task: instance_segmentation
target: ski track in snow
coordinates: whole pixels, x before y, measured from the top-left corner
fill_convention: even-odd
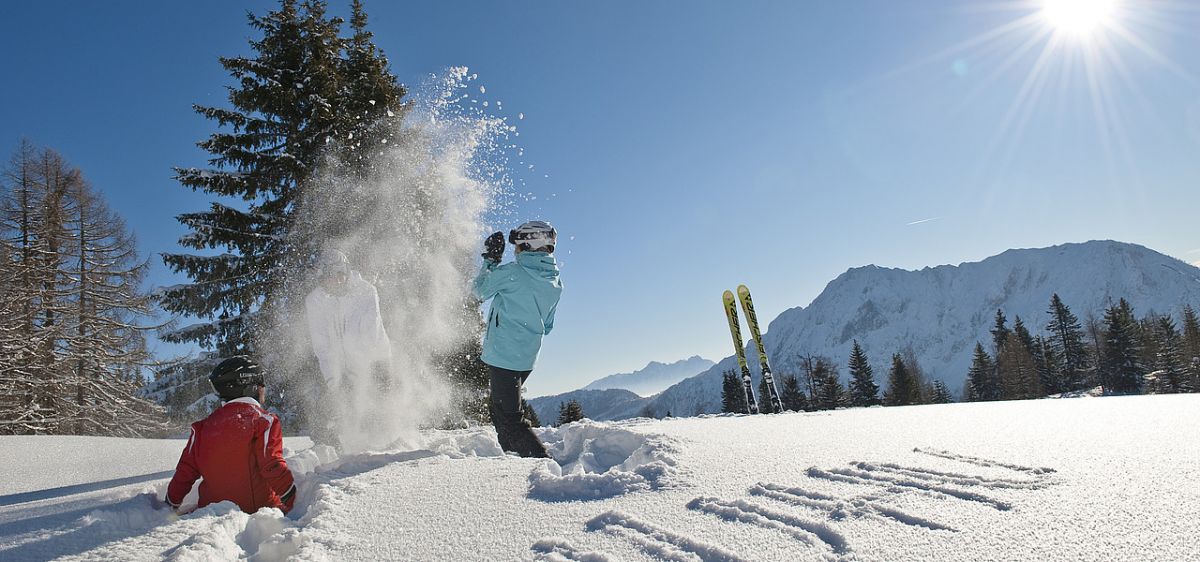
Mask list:
[[[891,463],[872,463],[857,461],[850,465],[867,472],[884,472],[943,484],[963,486],[978,486],[999,489],[1025,489],[1032,490],[1046,487],[1050,483],[1045,481],[1025,480],[994,479],[977,476],[944,472],[921,468],[908,467]]]
[[[536,560],[548,562],[615,562],[617,561],[606,554],[595,551],[584,551],[574,546],[566,540],[557,538],[539,540],[530,549],[537,554]]]
[[[701,497],[690,501],[687,508],[711,514],[731,522],[743,522],[781,531],[810,546],[817,546],[819,540],[828,546],[835,552],[844,554],[848,550],[846,540],[843,535],[824,523],[813,521],[743,500],[728,501],[710,497]]]
[[[1007,511],[1011,509],[1012,505],[1004,501],[974,492],[947,487],[912,479],[883,475],[877,475],[870,472],[836,468],[827,470],[812,467],[807,470],[808,477],[853,484],[866,484],[887,487],[911,488],[934,495],[940,495],[985,504],[1002,511]]]
[[[852,469],[811,467],[805,472],[809,478],[885,489],[880,493],[844,497],[771,483],[759,483],[749,487],[748,494],[823,514],[830,522],[821,522],[744,499],[729,500],[706,496],[697,497],[686,504],[686,509],[711,515],[730,523],[751,525],[780,532],[809,547],[829,549],[819,557],[830,560],[848,560],[856,557],[844,535],[834,525],[848,519],[870,518],[893,521],[908,526],[932,531],[961,532],[952,527],[889,505],[886,500],[914,493],[979,503],[1005,512],[1013,509],[1011,503],[969,490],[975,487],[1024,491],[1040,490],[1054,482],[1048,480],[1055,471],[1048,468],[1031,468],[941,451],[936,456],[979,466],[1005,468],[1037,476],[1033,479],[990,478],[984,476],[890,463],[851,462]],[[588,521],[584,527],[591,532],[601,531],[633,543],[646,554],[665,560],[678,561],[744,560],[739,555],[695,538],[656,526],[618,511],[610,510]],[[539,541],[530,549],[544,560],[603,560],[602,555],[592,552],[582,553],[561,539],[552,538]]]
[[[1029,467],[1020,465],[1012,464],[944,451],[922,448],[913,448],[913,452],[966,463],[989,468],[994,467],[999,467],[1021,472],[1040,475],[1055,473],[1055,469],[1042,467]]]
[[[704,562],[741,562],[749,560],[716,545],[711,544],[660,527],[615,510],[610,510],[588,521],[586,526],[589,531],[601,531],[622,537],[635,544],[647,554],[666,560],[681,562],[693,562],[697,560]]]
[[[768,498],[793,505],[804,507],[825,513],[830,520],[839,521],[849,518],[876,517],[888,519],[907,525],[929,529],[957,532],[954,528],[903,511],[880,503],[877,496],[861,496],[842,499],[837,497],[804,490],[800,488],[783,486],[767,483],[760,483],[751,488],[750,494]]]

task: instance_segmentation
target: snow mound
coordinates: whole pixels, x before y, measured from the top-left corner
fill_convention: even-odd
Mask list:
[[[581,501],[605,499],[633,492],[660,489],[678,472],[676,456],[677,448],[666,436],[640,433],[606,424],[585,420],[561,427],[542,430],[540,436],[554,460],[544,463],[533,470],[529,477],[529,497],[540,501]]]
[[[480,429],[459,430],[438,432],[441,436],[430,441],[426,444],[426,448],[438,454],[447,456],[453,459],[460,459],[472,457],[495,457],[504,456],[504,452],[500,447],[496,438],[494,430],[490,428],[478,428]]]

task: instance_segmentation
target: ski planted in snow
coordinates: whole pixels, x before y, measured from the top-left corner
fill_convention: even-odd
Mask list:
[[[765,380],[769,395],[768,399],[773,407],[773,412],[783,413],[783,408],[780,395],[775,383],[761,335],[749,289],[744,285],[739,285],[737,291],[739,299],[746,316],[751,335],[757,346],[762,375]]]
[[[755,397],[750,373],[745,355],[744,344],[741,334],[736,301],[732,291],[726,290],[723,295],[723,302],[735,348],[746,398],[747,414],[758,414],[759,410]]]

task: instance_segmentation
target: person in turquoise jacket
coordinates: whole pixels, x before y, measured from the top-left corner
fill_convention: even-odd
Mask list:
[[[490,413],[502,449],[526,457],[548,458],[548,453],[521,412],[521,389],[536,363],[544,336],[552,332],[555,314],[562,290],[558,267],[553,255],[557,233],[550,224],[542,221],[529,221],[509,233],[508,241],[514,245],[515,261],[500,266],[505,247],[504,234],[498,231],[485,240],[484,264],[473,285],[474,295],[482,301],[492,300],[481,359],[489,368],[491,397]]]

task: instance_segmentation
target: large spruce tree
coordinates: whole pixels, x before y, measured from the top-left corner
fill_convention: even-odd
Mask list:
[[[323,0],[282,0],[279,8],[263,16],[249,15],[249,23],[262,37],[250,42],[253,56],[223,57],[219,61],[237,83],[230,88],[228,108],[196,105],[196,112],[215,122],[220,130],[197,145],[212,155],[209,168],[176,168],[176,179],[185,187],[246,204],[237,206],[215,201],[208,210],[181,215],[178,220],[192,231],[180,240],[182,246],[205,253],[166,253],[164,260],[174,271],[187,275],[193,282],[169,288],[162,293],[163,307],[175,313],[209,320],[163,335],[168,341],[197,343],[226,355],[256,350],[255,337],[267,313],[289,294],[287,271],[304,271],[318,250],[321,241],[293,230],[306,186],[328,157],[344,162],[362,161],[377,146],[355,141],[353,133],[376,127],[381,114],[400,111],[404,90],[388,70],[387,61],[371,43],[361,5],[355,1],[355,35],[350,41],[339,36],[342,19],[327,15]]]
[[[722,373],[722,411],[728,413],[749,413],[749,408],[744,384],[740,376],[733,370],[727,370]]]
[[[250,55],[218,59],[233,80],[225,107],[195,105],[195,110],[219,129],[197,145],[211,155],[208,168],[175,168],[176,179],[186,188],[210,194],[216,199],[207,210],[182,214],[177,219],[191,231],[178,242],[192,252],[164,254],[163,260],[174,272],[186,275],[192,281],[162,290],[161,305],[171,313],[202,320],[162,334],[166,341],[197,344],[222,356],[249,352],[270,363],[272,354],[287,355],[288,343],[275,341],[268,346],[259,341],[275,323],[294,324],[312,276],[306,274],[325,242],[356,227],[373,203],[365,191],[346,188],[370,173],[370,156],[378,151],[406,109],[402,99],[406,92],[390,72],[384,55],[374,46],[361,3],[352,2],[351,38],[341,37],[342,19],[329,15],[324,0],[281,0],[277,10],[247,17],[258,38],[250,40]],[[267,370],[271,376],[316,367],[289,356],[287,369]],[[336,169],[343,185],[335,185],[322,170]],[[272,377],[269,387],[287,389],[287,378]]]
[[[840,381],[838,370],[828,359],[818,358],[815,363],[813,377],[817,382],[816,391],[812,398],[811,407],[817,410],[831,410],[843,406],[845,401],[845,390]]]
[[[1123,298],[1118,303],[1108,308],[1104,315],[1104,344],[1102,354],[1101,373],[1106,393],[1125,394],[1132,394],[1140,391],[1144,368],[1139,362],[1139,324],[1135,319],[1131,305]]]
[[[789,374],[782,377],[782,387],[780,397],[782,405],[785,411],[792,411],[797,412],[809,410],[809,403],[804,393],[801,389],[799,379],[794,375]]]
[[[1046,327],[1049,337],[1048,342],[1050,347],[1061,360],[1061,370],[1058,378],[1064,390],[1080,390],[1085,384],[1084,376],[1087,359],[1087,348],[1084,342],[1084,334],[1079,320],[1055,292],[1052,296],[1050,306],[1047,312],[1051,318]]]
[[[1189,374],[1188,381],[1190,392],[1200,392],[1200,320],[1191,305],[1185,305],[1183,312],[1183,342],[1182,359]]]
[[[850,379],[848,392],[850,405],[864,407],[880,404],[878,395],[879,387],[874,379],[873,370],[864,351],[858,342],[854,340],[851,354],[848,365],[850,375]]]
[[[1184,359],[1182,335],[1169,315],[1163,315],[1157,318],[1152,328],[1155,352],[1152,365],[1156,375],[1153,393],[1176,393],[1189,391],[1190,387],[1187,370],[1187,365]]]
[[[991,401],[1000,399],[1000,391],[995,376],[996,372],[994,363],[979,341],[977,343],[973,357],[972,364],[968,372],[966,383],[968,401]]]
[[[920,389],[917,381],[910,372],[901,354],[897,353],[893,356],[888,378],[888,388],[883,403],[888,406],[897,406],[920,404]]]

